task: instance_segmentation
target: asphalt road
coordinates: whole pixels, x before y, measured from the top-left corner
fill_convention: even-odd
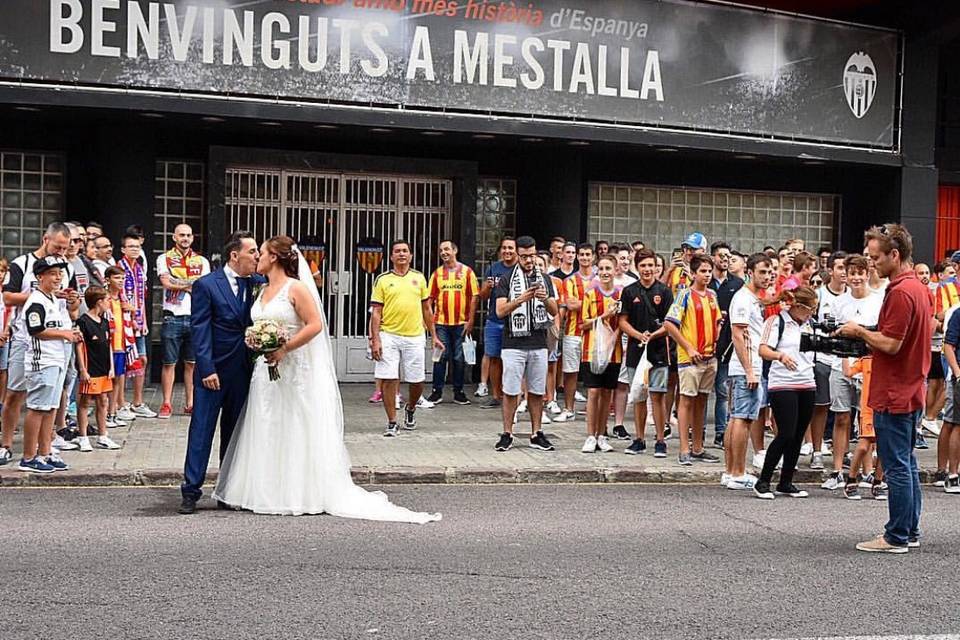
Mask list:
[[[955,594],[960,556],[960,498],[927,491],[923,548],[902,556],[869,556],[853,551],[854,543],[880,531],[887,507],[873,501],[849,502],[816,489],[812,499],[764,502],[717,488],[681,486],[492,486],[390,487],[395,503],[445,513],[443,522],[422,526],[351,521],[324,516],[285,518],[206,509],[193,516],[176,516],[177,491],[166,489],[0,489],[0,567],[0,638],[137,638],[497,638],[775,638],[960,633]]]

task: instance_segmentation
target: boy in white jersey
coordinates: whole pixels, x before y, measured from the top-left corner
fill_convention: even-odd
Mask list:
[[[37,260],[33,265],[33,272],[37,280],[37,289],[30,294],[24,306],[24,325],[29,336],[24,363],[27,392],[27,414],[24,424],[24,452],[18,468],[22,471],[37,473],[49,473],[70,468],[52,449],[54,414],[60,403],[65,377],[67,361],[67,346],[79,341],[79,332],[70,327],[79,309],[78,301],[71,304],[69,310],[66,301],[53,295],[60,289],[67,263],[58,257],[48,256]]]
[[[844,487],[843,463],[848,447],[851,425],[852,410],[859,407],[859,395],[854,380],[844,375],[842,368],[842,359],[836,358],[833,364],[830,376],[831,411],[835,416],[833,440],[833,472],[820,487],[830,490]],[[851,255],[845,260],[848,290],[837,300],[834,308],[837,321],[842,325],[852,321],[866,327],[875,326],[878,321],[881,307],[883,303],[883,294],[872,293],[868,285],[869,275],[869,265],[866,257],[859,255]]]

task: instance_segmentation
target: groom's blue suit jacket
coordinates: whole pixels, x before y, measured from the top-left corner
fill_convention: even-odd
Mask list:
[[[224,271],[220,269],[197,280],[191,289],[191,334],[196,360],[195,376],[200,380],[216,373],[223,379],[237,374],[249,378],[252,367],[251,357],[244,341],[245,329],[251,325],[250,311],[254,301],[253,287],[264,282],[261,276],[251,276],[243,303],[234,294]]]

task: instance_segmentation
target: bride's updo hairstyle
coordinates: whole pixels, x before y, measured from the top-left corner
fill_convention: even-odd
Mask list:
[[[295,242],[291,237],[284,235],[279,235],[271,238],[266,241],[267,250],[277,257],[277,263],[282,267],[284,272],[287,276],[295,279],[298,278],[298,255],[293,249]]]

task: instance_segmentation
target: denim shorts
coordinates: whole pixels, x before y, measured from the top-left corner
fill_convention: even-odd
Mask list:
[[[758,418],[763,401],[764,394],[762,384],[753,389],[748,388],[746,376],[729,376],[731,391],[732,405],[731,418],[752,421]]]
[[[195,357],[190,328],[191,322],[189,315],[176,316],[168,315],[163,318],[161,334],[162,344],[162,364],[167,366],[176,365],[180,359],[187,363],[195,363]]]
[[[0,371],[4,371],[7,370],[9,357],[9,349],[10,345],[9,341],[0,348]]]
[[[26,372],[27,392],[26,404],[28,409],[38,411],[48,411],[58,409],[61,403],[61,396],[64,388],[65,368],[57,366],[46,366],[37,371]]]
[[[667,393],[669,378],[669,366],[651,368],[648,372],[648,382],[647,387],[640,391],[636,399],[637,402],[646,402],[649,397],[649,393],[659,393],[663,394]],[[632,382],[637,370],[633,367],[627,367],[624,365],[629,378]]]
[[[484,329],[484,355],[490,357],[501,358],[502,340],[504,325],[486,321]]]
[[[145,336],[136,336],[136,347],[137,353],[139,358],[146,358],[148,354],[147,349],[147,345]]]

